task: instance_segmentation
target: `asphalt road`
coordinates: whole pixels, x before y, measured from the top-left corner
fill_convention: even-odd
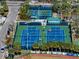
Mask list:
[[[8,9],[9,7],[9,12],[7,16],[7,18],[3,26],[2,25],[2,29],[0,31],[0,48],[6,45],[2,42],[5,41],[6,36],[9,25],[14,23],[16,19],[18,13],[18,9],[19,9],[21,3],[23,3],[23,0],[22,2],[20,1],[7,1]]]
[[[5,41],[6,35],[10,24],[13,24],[15,21],[18,13],[18,9],[19,9],[21,3],[24,3],[20,1],[16,2],[17,1],[7,1],[8,9],[9,7],[9,12],[7,16],[7,18],[5,22],[0,31],[0,49],[5,46],[6,46],[3,41]],[[6,52],[2,53],[0,51],[0,59],[5,59],[4,54]]]

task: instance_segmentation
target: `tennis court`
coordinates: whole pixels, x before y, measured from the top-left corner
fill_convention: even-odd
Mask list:
[[[26,49],[30,49],[34,43],[38,42],[40,38],[40,31],[37,27],[33,26],[29,26],[28,28],[22,31],[21,41],[21,45],[24,46],[21,48]]]
[[[64,42],[64,38],[65,38],[64,34],[64,30],[60,29],[60,27],[58,26],[53,26],[48,30],[47,29],[47,34],[46,38],[47,36],[47,41],[54,41]],[[54,40],[52,40],[52,39],[53,39]]]
[[[69,31],[70,33],[69,28],[68,26],[61,26],[57,25],[53,26],[52,25],[50,26],[46,26],[48,27],[46,32],[47,34],[46,35],[47,41],[52,41],[63,42],[70,43],[71,41],[70,35]]]
[[[14,40],[14,45],[18,45],[21,49],[23,49],[27,50],[32,49],[32,45],[35,43],[39,43],[40,45],[40,41],[42,43],[44,43],[51,41],[62,42],[68,43],[71,43],[70,32],[69,34],[70,31],[68,26],[66,25],[60,26],[62,25],[51,25],[41,26],[41,24],[39,23],[33,23],[33,22],[29,24],[30,23],[23,22],[25,23],[18,23],[17,26],[15,35]]]
[[[52,9],[51,11],[52,7],[51,6],[45,5],[46,6],[41,5],[39,6],[30,6],[29,11],[31,15],[31,19],[32,18],[45,19],[49,17],[52,17]]]

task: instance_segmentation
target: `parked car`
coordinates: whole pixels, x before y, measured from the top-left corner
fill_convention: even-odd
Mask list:
[[[0,50],[2,54],[4,52],[4,48],[2,48]]]

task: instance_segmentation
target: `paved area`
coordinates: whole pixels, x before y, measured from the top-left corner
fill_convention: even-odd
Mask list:
[[[0,31],[0,41],[4,41],[6,37],[7,32],[9,25],[14,23],[16,19],[18,12],[18,10],[20,6],[21,2],[19,4],[19,0],[18,2],[14,1],[7,1],[8,9],[9,7],[9,12],[6,20],[3,26],[2,25],[2,29]],[[1,48],[4,44],[2,43],[0,43],[0,45],[3,45],[1,46],[0,46]]]
[[[21,2],[17,1],[7,1],[8,9],[9,7],[9,12],[7,16],[7,18],[5,22],[0,31],[0,48],[2,48],[4,46],[6,45],[2,42],[5,40],[8,28],[10,25],[11,23],[12,25],[15,21],[18,13],[18,10],[20,6]],[[3,55],[5,54],[1,53],[0,54],[0,59],[4,59],[4,56]]]
[[[2,27],[3,26],[0,26],[0,31]]]
[[[0,53],[0,59],[5,59],[4,54],[5,53]]]
[[[79,59],[79,57],[69,56],[60,55],[56,55],[44,54],[33,54],[26,56],[22,56],[17,59]]]
[[[6,56],[7,58],[8,54],[8,50],[6,50],[2,52],[0,50],[0,59],[5,59]]]

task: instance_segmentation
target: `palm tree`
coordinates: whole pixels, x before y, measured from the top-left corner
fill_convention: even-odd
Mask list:
[[[10,45],[10,44],[12,41],[11,37],[9,38],[7,38],[7,40],[5,42],[6,45]]]
[[[2,8],[0,8],[0,14],[3,16],[7,16],[8,12],[8,7],[5,1],[0,1],[0,6],[1,4]]]
[[[79,52],[79,46],[72,44],[71,49],[73,51],[78,52]],[[75,52],[73,52],[73,53],[74,53]]]
[[[59,11],[60,13],[61,9],[61,5],[62,6],[60,2],[56,0],[54,0],[53,2],[52,0],[53,6],[53,10],[54,12],[58,12]]]
[[[47,47],[48,45],[49,49],[53,51],[54,44],[52,43],[54,42],[47,42]]]
[[[32,0],[25,0],[25,3],[28,4],[30,4],[28,3]]]
[[[75,8],[76,17],[78,17],[79,15],[79,6],[76,7],[78,8]]]
[[[57,45],[58,43],[58,48],[61,53],[62,45],[63,47],[63,42],[58,42]]]
[[[63,52],[65,52],[65,43],[61,42],[60,45],[62,53]]]
[[[56,52],[58,47],[59,48],[58,42],[48,42],[48,45],[51,50],[55,49]]]
[[[38,50],[39,48],[39,44],[38,43],[34,43],[32,47],[34,50]]]
[[[77,46],[77,51],[75,51],[79,53],[79,46]]]
[[[41,50],[45,51],[49,49],[49,46],[48,48],[47,43],[43,43],[40,47]]]
[[[62,44],[62,49],[66,50],[64,51],[67,52],[65,51],[69,52],[71,45],[70,43],[62,43],[63,45]]]
[[[48,42],[47,44],[52,52],[54,48],[55,50],[56,52],[58,48],[61,52],[62,42]]]
[[[62,3],[62,12],[65,18],[66,17],[68,18],[71,17],[71,8],[72,8],[71,4],[71,0],[63,0]]]
[[[29,1],[25,1],[25,3],[20,7],[20,11],[19,14],[18,14],[20,19],[23,20],[28,20],[29,18],[28,9],[29,11]]]

